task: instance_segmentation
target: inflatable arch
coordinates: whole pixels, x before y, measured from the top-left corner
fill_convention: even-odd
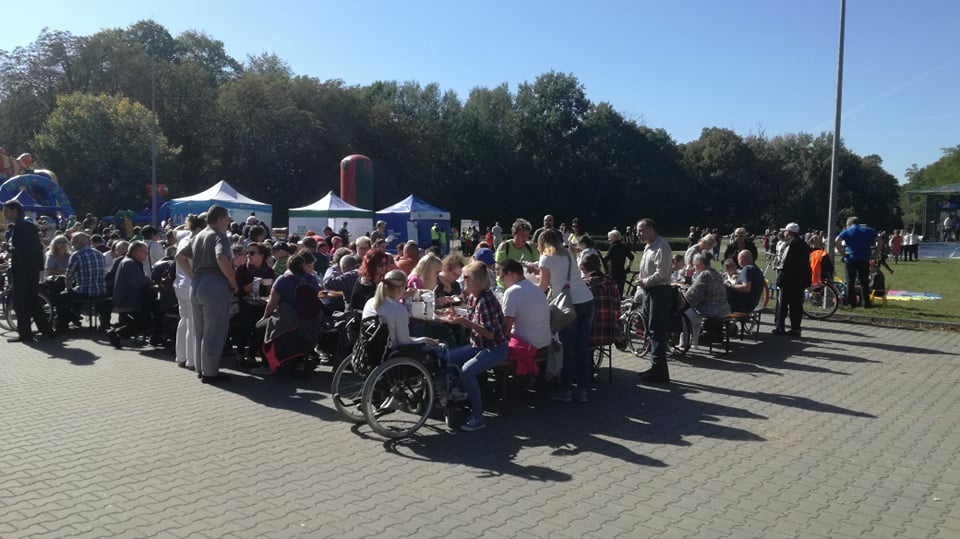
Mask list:
[[[39,174],[24,174],[11,178],[0,185],[0,201],[12,200],[20,191],[26,191],[44,212],[54,208],[64,219],[75,214],[69,199],[63,188],[47,175]],[[37,211],[33,208],[24,207],[25,211]]]

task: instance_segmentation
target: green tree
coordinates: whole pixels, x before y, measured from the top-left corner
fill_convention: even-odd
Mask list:
[[[756,156],[751,147],[738,135],[729,129],[704,128],[699,139],[682,146],[683,161],[692,178],[691,192],[695,192],[700,203],[700,215],[710,225],[728,231],[744,223],[751,208],[756,208],[756,186],[755,182]]]
[[[533,83],[520,84],[515,101],[518,124],[518,171],[523,181],[518,183],[516,190],[520,198],[528,200],[545,199],[544,205],[551,207],[553,212],[572,217],[580,206],[576,203],[578,182],[585,181],[589,172],[579,159],[583,147],[585,134],[582,129],[585,116],[591,105],[583,86],[573,75],[551,71],[537,77]]]
[[[262,69],[249,66],[243,75],[221,87],[217,105],[217,119],[219,136],[220,176],[251,197],[276,205],[274,215],[279,222],[283,222],[287,209],[311,200],[319,192],[315,174],[325,165],[318,162],[318,141],[323,139],[325,130],[322,124],[310,111],[299,107],[293,95],[294,82],[279,69]]]
[[[27,151],[28,142],[41,127],[46,117],[56,106],[58,95],[74,91],[85,70],[76,61],[78,51],[82,49],[86,40],[66,32],[44,29],[34,43],[24,47],[17,47],[11,51],[0,50],[0,141],[14,152]]]
[[[123,97],[102,95],[69,94],[59,98],[56,109],[49,115],[42,130],[33,141],[38,161],[46,167],[56,171],[61,185],[71,198],[77,212],[93,211],[100,215],[109,215],[120,209],[138,209],[145,207],[147,199],[145,187],[151,180],[151,154],[152,150],[151,115],[146,108]],[[158,134],[158,182],[163,183],[176,173],[176,159],[179,149],[170,147],[162,134]]]
[[[935,162],[920,168],[914,163],[906,172],[907,182],[902,188],[899,202],[904,211],[904,218],[905,224],[922,223],[922,207],[923,197],[918,195],[911,195],[909,191],[927,189],[948,185],[960,182],[960,145],[954,147],[942,149],[944,155]]]

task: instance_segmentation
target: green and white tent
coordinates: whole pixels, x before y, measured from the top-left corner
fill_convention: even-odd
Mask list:
[[[289,233],[303,236],[308,231],[312,230],[317,234],[321,233],[324,227],[329,226],[337,233],[343,224],[347,222],[347,228],[352,239],[366,234],[373,229],[374,221],[374,211],[356,207],[348,203],[330,191],[322,198],[310,205],[289,210]]]

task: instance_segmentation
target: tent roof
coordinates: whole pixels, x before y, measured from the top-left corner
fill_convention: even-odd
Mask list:
[[[425,212],[446,213],[446,211],[436,207],[412,195],[388,207],[378,211],[377,213],[412,213]]]
[[[311,211],[336,212],[360,214],[372,216],[373,211],[359,208],[348,203],[339,197],[330,190],[326,195],[312,204],[303,207],[295,208],[291,208],[290,211]]]
[[[190,196],[172,199],[173,202],[189,202],[218,201],[266,206],[271,206],[271,205],[251,199],[241,194],[234,188],[225,181],[221,180],[206,190]]]
[[[908,194],[960,194],[960,183],[951,184],[927,189],[914,190],[907,191]]]

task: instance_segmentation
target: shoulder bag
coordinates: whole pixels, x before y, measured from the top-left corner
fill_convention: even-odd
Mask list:
[[[550,322],[551,332],[556,333],[560,332],[574,322],[577,317],[572,300],[569,293],[572,274],[572,264],[570,261],[570,254],[567,255],[568,269],[568,276],[567,283],[559,292],[555,294],[550,303]]]

